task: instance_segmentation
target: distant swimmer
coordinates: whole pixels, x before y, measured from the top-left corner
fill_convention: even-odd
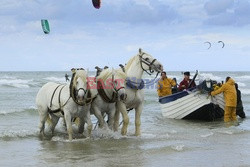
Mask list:
[[[69,81],[69,77],[67,73],[65,75],[66,82]]]

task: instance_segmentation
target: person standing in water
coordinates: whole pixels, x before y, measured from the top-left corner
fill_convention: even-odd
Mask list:
[[[216,90],[211,92],[211,95],[214,96],[223,92],[224,94],[225,103],[224,114],[224,122],[228,122],[237,121],[236,111],[237,101],[237,94],[235,86],[235,82],[231,77],[227,77],[226,79],[226,83],[222,85],[223,86]]]
[[[69,81],[69,77],[67,73],[65,75],[66,82]]]

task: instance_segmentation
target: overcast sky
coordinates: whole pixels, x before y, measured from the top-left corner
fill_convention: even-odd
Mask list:
[[[183,71],[188,70],[193,71],[197,70],[204,71],[249,71],[250,67],[250,0],[102,0],[101,9],[95,9],[92,5],[92,0],[0,0],[0,55],[1,59],[0,64],[0,71],[67,71],[74,67],[81,67],[93,70],[96,65],[102,67],[106,65],[117,68],[120,63],[124,64],[133,56],[138,53],[138,49],[141,48],[163,63],[165,71]],[[51,33],[47,35],[42,32],[40,19],[48,19],[50,25]],[[206,42],[207,41],[211,42],[212,46],[209,50]],[[223,41],[225,45],[224,49],[218,41]]]

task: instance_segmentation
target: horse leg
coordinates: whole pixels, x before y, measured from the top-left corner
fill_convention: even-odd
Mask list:
[[[108,125],[111,130],[113,129],[114,123],[115,109],[114,107],[113,109],[111,109],[108,115]]]
[[[98,107],[93,107],[94,114],[98,120],[99,126],[101,128],[103,128],[104,124],[104,119],[102,114]]]
[[[40,120],[39,124],[40,134],[44,137],[45,136],[44,132],[45,126],[45,121],[47,120],[48,112],[46,108],[46,110],[41,107],[38,107],[39,117],[40,115]]]
[[[83,117],[79,117],[80,122],[79,120],[78,131],[78,133],[81,134],[84,132],[84,123],[85,125],[84,118]]]
[[[65,117],[61,117],[63,118],[63,126],[65,130],[67,130]]]
[[[124,135],[128,134],[127,133],[127,130],[129,122],[129,118],[127,113],[126,106],[123,102],[117,102],[118,109],[121,113],[123,118],[123,125],[121,130],[121,134]]]
[[[84,121],[87,123],[88,127],[87,125],[88,135],[91,136],[91,134],[93,125],[91,121],[90,114],[90,112],[89,107],[85,107],[87,108],[87,111],[83,111],[85,112]]]
[[[114,116],[114,120],[113,127],[114,131],[118,131],[119,126],[119,122],[120,112],[118,109],[118,103],[116,103],[115,112]]]
[[[140,130],[141,122],[140,116],[141,118],[142,109],[143,105],[141,103],[139,106],[135,108],[135,136],[139,136],[141,134]]]
[[[50,127],[52,134],[53,136],[54,134],[55,127],[57,124],[59,119],[60,118],[54,115],[55,114],[50,114],[51,118],[51,123]]]
[[[67,130],[69,137],[69,141],[72,141],[73,138],[72,137],[73,130],[72,129],[71,116],[68,110],[68,112],[65,111],[65,115],[64,116],[66,124]]]

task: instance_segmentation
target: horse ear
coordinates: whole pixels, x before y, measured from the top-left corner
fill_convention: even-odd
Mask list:
[[[75,73],[76,69],[74,68],[72,68],[71,71],[73,73]]]
[[[141,54],[142,53],[142,49],[140,47],[139,49],[139,54]]]

